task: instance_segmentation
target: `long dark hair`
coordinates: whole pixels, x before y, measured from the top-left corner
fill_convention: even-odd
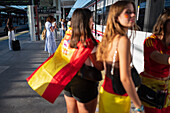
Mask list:
[[[10,16],[7,21],[7,24],[10,25],[11,25],[13,20]]]
[[[163,9],[165,10],[161,13],[163,14],[160,14],[158,18],[156,23],[153,28],[153,34],[158,35],[163,35],[164,36],[166,32],[166,25],[167,23],[170,19],[167,17],[170,17],[170,9]]]
[[[76,48],[77,46],[77,44],[80,40],[81,42],[85,47],[86,45],[86,40],[87,38],[91,38],[95,45],[97,45],[97,43],[93,36],[91,32],[90,25],[89,27],[90,18],[92,17],[92,13],[89,9],[83,8],[79,8],[75,10],[72,16],[71,20],[72,34],[70,43],[70,47]]]
[[[54,18],[52,15],[49,15],[46,20],[47,21],[51,23],[52,23],[52,22]]]

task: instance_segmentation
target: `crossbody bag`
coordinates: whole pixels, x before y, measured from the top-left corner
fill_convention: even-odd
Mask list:
[[[168,94],[168,90],[167,89],[159,90],[156,91],[147,86],[143,84],[141,84],[140,87],[139,87],[137,92],[140,99],[142,101],[146,103],[159,109],[162,109],[164,106],[166,102],[166,98]],[[157,78],[146,73],[144,73],[148,76],[155,79],[162,80],[158,78]],[[161,81],[167,81],[165,80],[161,79],[163,80]],[[166,79],[169,80],[169,77]]]

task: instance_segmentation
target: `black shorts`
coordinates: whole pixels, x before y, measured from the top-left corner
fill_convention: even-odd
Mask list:
[[[71,81],[64,89],[64,94],[69,97],[73,97],[78,101],[82,103],[85,103],[89,102],[97,97],[98,93],[98,82],[91,81],[84,79],[79,76],[76,75]]]

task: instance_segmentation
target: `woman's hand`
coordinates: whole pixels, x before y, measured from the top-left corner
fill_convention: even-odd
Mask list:
[[[142,104],[141,107],[133,109],[134,112],[139,113],[143,113],[144,111],[144,106]]]

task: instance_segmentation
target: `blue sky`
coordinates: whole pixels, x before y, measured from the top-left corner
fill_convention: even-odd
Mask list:
[[[9,6],[21,9],[27,8],[27,6],[21,6],[11,5]]]
[[[69,13],[68,18],[72,18],[71,17],[73,13],[76,8],[81,8],[85,5],[91,1],[92,0],[77,0],[73,7],[71,9]]]

